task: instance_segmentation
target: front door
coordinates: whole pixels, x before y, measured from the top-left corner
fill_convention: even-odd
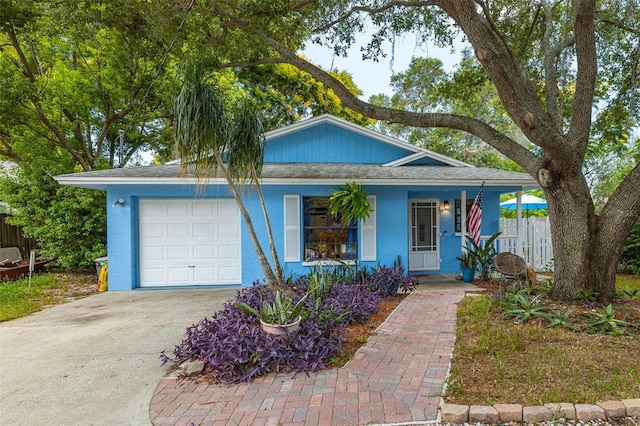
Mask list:
[[[409,221],[409,242],[410,246],[409,261],[409,271],[435,270],[440,269],[439,263],[439,227],[438,200],[428,199],[414,199],[409,201],[409,212],[410,216]]]

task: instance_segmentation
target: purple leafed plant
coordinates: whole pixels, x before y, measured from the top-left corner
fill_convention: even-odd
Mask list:
[[[373,313],[377,312],[380,299],[380,295],[373,291],[368,290],[364,285],[352,283],[339,282],[332,285],[330,291],[322,297],[318,314],[319,318],[327,318],[349,324],[366,321]],[[307,305],[315,304],[317,299],[313,298]]]
[[[416,278],[405,274],[403,266],[395,266],[391,267],[387,266],[378,266],[369,276],[365,284],[368,289],[376,292],[384,297],[395,295],[399,289],[404,293],[413,291],[416,288],[417,282]]]
[[[203,359],[216,374],[220,382],[236,382],[249,381],[258,376],[273,372],[312,372],[326,367],[326,362],[337,354],[346,338],[345,324],[364,320],[377,311],[380,296],[360,284],[336,283],[325,293],[319,294],[317,300],[312,291],[305,303],[306,310],[299,330],[285,338],[277,337],[264,333],[257,318],[238,309],[234,303],[241,301],[257,309],[266,301],[274,301],[274,292],[268,287],[254,281],[254,286],[238,291],[235,300],[227,302],[221,311],[215,312],[211,318],[206,318],[188,328],[183,342],[174,349],[174,360]],[[308,292],[308,281],[300,280],[294,287],[297,294],[296,301]],[[170,360],[164,353],[161,357],[165,362]]]

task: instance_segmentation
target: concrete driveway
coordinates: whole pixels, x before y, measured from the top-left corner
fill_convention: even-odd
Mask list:
[[[160,366],[159,355],[162,350],[172,354],[173,346],[180,343],[186,327],[217,310],[237,292],[233,289],[188,289],[182,290],[149,290],[129,292],[106,292],[59,306],[16,320],[0,323],[0,425],[150,425],[149,404],[159,381],[168,373],[170,366]]]

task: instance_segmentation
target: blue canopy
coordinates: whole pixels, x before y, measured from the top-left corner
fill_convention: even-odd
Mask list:
[[[529,194],[526,194],[521,197],[521,205],[523,210],[539,210],[548,208],[546,200]],[[517,197],[500,203],[500,207],[509,210],[517,210]]]

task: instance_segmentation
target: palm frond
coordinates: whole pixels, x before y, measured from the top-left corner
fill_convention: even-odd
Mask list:
[[[243,100],[238,103],[233,122],[229,132],[227,151],[228,170],[235,180],[241,183],[245,183],[252,178],[252,168],[259,177],[262,169],[265,146],[265,140],[263,132],[263,125],[256,111],[248,101]]]
[[[176,100],[176,148],[178,156],[183,159],[181,167],[186,168],[192,165],[196,179],[205,179],[217,173],[218,167],[215,156],[225,151],[227,142],[227,120],[221,94],[216,87],[207,80],[205,70],[201,63],[192,61],[185,63],[181,70],[184,78],[181,90]]]

